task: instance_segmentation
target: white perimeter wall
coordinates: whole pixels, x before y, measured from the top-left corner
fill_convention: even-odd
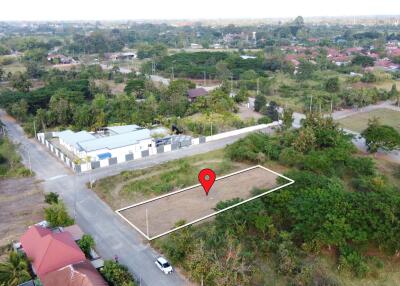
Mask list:
[[[280,125],[281,121],[276,121],[269,124],[262,124],[239,129],[226,132],[206,137],[206,142],[208,142],[218,140],[229,137],[247,133],[252,132],[263,130],[271,127],[278,126]]]

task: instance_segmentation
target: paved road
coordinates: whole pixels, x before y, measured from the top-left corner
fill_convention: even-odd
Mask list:
[[[124,222],[93,192],[86,188],[86,183],[90,180],[94,180],[120,173],[121,171],[134,169],[145,168],[165,162],[222,148],[246,135],[242,135],[193,146],[177,151],[160,154],[121,164],[111,166],[107,168],[102,168],[78,175],[74,174],[50,153],[38,142],[25,136],[21,127],[1,109],[0,111],[0,119],[6,126],[10,138],[15,142],[20,144],[20,151],[24,162],[27,166],[31,165],[37,177],[42,180],[42,186],[46,193],[51,191],[59,193],[83,230],[93,236],[96,242],[96,248],[101,255],[106,258],[111,258],[118,255],[120,261],[127,266],[138,277],[142,278],[142,285],[159,285],[163,286],[188,285],[184,277],[176,273],[166,276],[154,266],[154,260],[158,255],[140,235]]]

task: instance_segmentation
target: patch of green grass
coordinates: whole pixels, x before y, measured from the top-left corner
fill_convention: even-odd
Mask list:
[[[150,168],[129,171],[125,171],[117,175],[102,179],[96,182],[94,186],[94,191],[107,203],[114,208],[127,204],[128,201],[132,202],[139,198],[141,199],[148,197],[156,196],[173,190],[182,188],[196,184],[198,172],[204,168],[211,168],[219,175],[226,174],[235,170],[242,169],[244,166],[240,163],[234,163],[224,157],[223,149],[214,151],[164,163]]]
[[[380,123],[382,124],[391,126],[400,132],[400,112],[388,109],[378,109],[371,111],[357,114],[338,120],[338,123],[345,128],[353,131],[360,132],[366,129],[368,124],[368,120],[375,117],[379,118]]]
[[[15,146],[5,137],[0,139],[0,178],[7,178],[26,177],[31,175],[30,171],[24,167],[24,166],[21,162],[21,157],[17,154]]]
[[[146,195],[152,195],[150,194],[158,195],[172,191],[172,190],[187,187],[196,184],[198,180],[197,175],[200,171],[202,169],[207,167],[212,169],[219,175],[224,174],[232,170],[233,166],[232,162],[225,160],[218,162],[198,162],[201,164],[196,164],[196,161],[192,161],[187,159],[183,159],[174,162],[174,166],[172,169],[166,168],[165,172],[162,172],[153,176],[143,179],[134,181],[125,185],[122,190],[123,195],[128,195],[131,193],[139,192]]]

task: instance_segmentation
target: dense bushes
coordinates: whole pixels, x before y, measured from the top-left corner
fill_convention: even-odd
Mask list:
[[[356,277],[363,277],[374,267],[365,252],[371,245],[392,255],[400,250],[400,195],[376,169],[372,160],[357,156],[349,137],[342,133],[333,121],[315,116],[309,116],[300,130],[280,133],[273,137],[263,134],[251,134],[226,148],[226,156],[233,160],[257,162],[268,158],[293,167],[285,175],[295,180],[294,184],[270,195],[218,215],[213,222],[203,227],[186,229],[173,235],[162,241],[160,245],[173,260],[187,270],[195,281],[200,281],[201,277],[210,285],[230,285],[265,284],[263,278],[258,277],[257,283],[250,282],[264,266],[265,257],[272,258],[275,271],[285,277],[287,283],[291,285],[340,285],[339,281],[332,277],[323,269],[315,255],[324,250],[330,250],[337,255],[338,269],[353,272]],[[309,148],[299,148],[297,138],[305,129],[309,129],[303,137],[312,136]],[[211,274],[193,266],[212,265],[217,271]],[[217,209],[226,207],[239,201],[233,200],[217,204]],[[233,270],[239,275],[221,281],[221,276],[227,277]],[[225,264],[227,256],[232,263]],[[254,195],[263,191],[255,189]]]
[[[0,177],[6,178],[17,177],[27,177],[32,175],[29,169],[25,168],[21,161],[21,157],[17,154],[15,146],[12,143],[8,138],[0,136]]]
[[[105,279],[109,284],[111,286],[133,286],[137,285],[134,281],[133,277],[130,273],[126,266],[120,264],[111,260],[107,260],[104,262],[104,266],[102,270],[101,268],[101,272]]]
[[[45,217],[46,221],[48,221],[51,227],[69,226],[73,224],[74,224],[74,220],[70,217],[63,202],[61,201],[60,201],[56,203],[51,203],[50,206],[44,209],[45,213]]]

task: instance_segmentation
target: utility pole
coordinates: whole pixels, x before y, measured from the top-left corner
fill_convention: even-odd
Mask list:
[[[203,79],[204,77],[203,81],[204,81],[203,85],[206,86],[206,79],[207,81],[206,75],[206,71],[203,71],[204,76]]]
[[[36,129],[35,118],[33,121],[33,125],[35,137],[36,140],[37,138],[37,134]]]
[[[259,95],[259,78],[257,78],[257,90],[256,94]]]
[[[233,75],[231,75],[231,95],[233,92]]]
[[[333,112],[333,99],[331,99],[330,108],[331,106],[331,115]]]
[[[311,96],[310,105],[310,114],[312,111],[312,106],[313,96]]]
[[[172,66],[172,82],[174,79],[174,66]]]
[[[152,75],[155,75],[156,71],[156,65],[154,59],[152,59]]]
[[[148,210],[146,207],[146,229],[147,237],[149,237],[149,232],[148,217]]]
[[[74,196],[74,219],[76,222],[77,216],[77,212],[76,208],[77,204],[77,194],[76,181],[76,177],[73,178]],[[80,173],[76,174],[79,176],[80,176]]]
[[[28,161],[30,173],[31,176],[32,174],[32,169],[31,160],[30,153],[27,147],[25,146],[24,146],[26,149],[28,157]]]

